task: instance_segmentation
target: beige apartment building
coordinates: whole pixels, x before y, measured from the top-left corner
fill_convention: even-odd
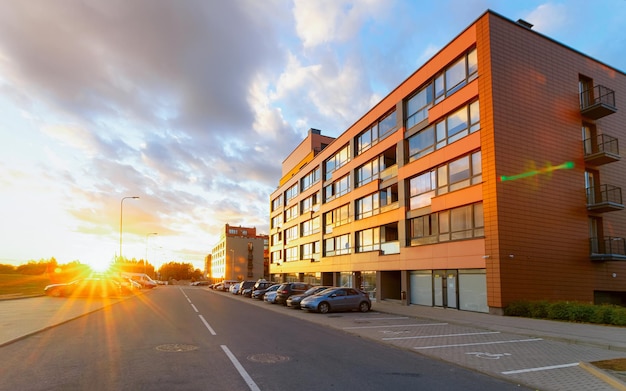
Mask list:
[[[268,235],[257,234],[256,228],[250,227],[233,226],[226,224],[218,242],[213,246],[210,256],[206,258],[210,261],[210,268],[207,272],[209,281],[216,283],[226,280],[235,280],[240,281],[266,279],[269,277],[268,261]]]
[[[507,304],[517,300],[565,300],[626,305],[626,217],[621,190],[626,184],[626,164],[621,158],[618,142],[626,140],[626,74],[537,32],[526,21],[512,21],[488,10],[338,137],[331,138],[312,128],[304,141],[283,161],[282,177],[270,198],[270,275],[274,281],[296,281],[361,287],[377,300],[499,314]]]

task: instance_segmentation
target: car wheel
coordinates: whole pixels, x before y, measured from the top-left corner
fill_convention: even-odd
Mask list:
[[[359,304],[359,311],[362,312],[368,312],[370,308],[370,305],[366,302],[364,301]]]
[[[318,305],[318,312],[325,314],[329,312],[330,310],[330,306],[328,303],[324,302],[323,302]]]

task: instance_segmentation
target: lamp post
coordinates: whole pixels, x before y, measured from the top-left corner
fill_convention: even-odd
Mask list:
[[[235,250],[233,249],[228,250],[232,253],[231,260],[231,280],[232,280],[236,279],[234,277],[235,270],[234,269],[235,253]]]
[[[149,236],[154,235],[158,235],[158,233],[154,232],[155,233],[150,233],[146,234],[146,252],[144,260],[144,274],[147,274],[147,269],[148,251],[148,240]]]
[[[120,248],[119,255],[121,261],[122,259],[122,230],[123,224],[122,226],[123,218],[123,203],[125,199],[139,199],[139,197],[137,196],[132,196],[130,197],[123,197],[120,202],[120,241]]]

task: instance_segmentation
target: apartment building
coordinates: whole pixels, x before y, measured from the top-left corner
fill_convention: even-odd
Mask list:
[[[268,258],[268,235],[257,234],[256,228],[236,226],[225,224],[224,231],[220,233],[220,238],[211,250],[211,254],[207,257],[207,261],[210,261],[210,270],[207,271],[208,279],[214,283],[226,280],[235,280],[239,281],[265,279],[269,277]]]
[[[565,300],[626,305],[626,217],[621,188],[626,185],[626,164],[621,158],[618,142],[626,139],[626,74],[535,31],[525,20],[514,22],[488,10],[337,138],[329,138],[316,129],[283,161],[283,175],[270,198],[270,275],[274,281],[297,281],[361,287],[378,300],[395,300],[400,304],[432,306],[499,314],[507,304],[517,300]]]

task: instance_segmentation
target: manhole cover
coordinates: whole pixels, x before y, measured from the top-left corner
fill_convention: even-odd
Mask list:
[[[289,357],[281,355],[266,353],[262,353],[264,354],[256,354],[248,356],[247,359],[250,361],[264,363],[277,363],[287,361],[291,360],[290,359]]]
[[[198,347],[194,345],[180,344],[163,344],[165,345],[160,345],[156,347],[156,350],[170,352],[181,352],[194,350],[198,349]]]

